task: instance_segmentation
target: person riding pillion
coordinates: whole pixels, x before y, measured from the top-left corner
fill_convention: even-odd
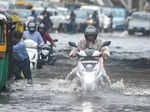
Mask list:
[[[54,41],[50,35],[46,30],[46,28],[44,24],[45,23],[40,23],[38,27],[38,30],[41,35],[43,39],[45,44],[46,44],[48,40],[52,45],[52,46],[56,47],[56,45]]]
[[[39,47],[43,46],[44,44],[44,42],[41,35],[37,30],[36,32],[36,23],[34,21],[30,21],[28,24],[28,30],[24,32],[24,39],[27,40],[25,39],[30,39],[38,43]]]
[[[90,26],[87,26],[86,30],[85,28],[84,35],[85,39],[82,40],[78,42],[78,48],[73,48],[71,52],[70,51],[70,55],[73,59],[75,57],[78,50],[83,50],[87,48],[93,48],[98,50],[102,52],[102,58],[101,56],[99,60],[102,66],[102,69],[104,74],[103,74],[107,81],[108,81],[109,85],[111,85],[111,82],[109,77],[106,72],[104,68],[104,63],[103,65],[104,60],[105,60],[110,56],[110,52],[108,47],[102,47],[103,43],[103,41],[102,40],[97,38],[98,34],[98,32],[96,28],[92,25],[88,25]],[[70,72],[72,73],[69,73],[67,77],[73,74],[76,70],[76,68],[75,68]]]

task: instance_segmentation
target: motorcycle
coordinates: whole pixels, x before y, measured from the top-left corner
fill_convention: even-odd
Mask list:
[[[82,90],[87,91],[92,91],[96,90],[99,86],[97,85],[105,83],[103,82],[104,76],[104,72],[103,74],[101,63],[99,63],[99,59],[102,55],[103,54],[99,51],[95,49],[90,48],[86,48],[88,49],[78,51],[76,55],[77,59],[76,75],[77,77],[76,76],[76,81],[79,82],[80,87],[81,85]],[[109,41],[105,42],[104,41],[103,48],[104,46],[108,46],[112,43]],[[69,45],[73,47],[77,47],[75,43],[71,42],[69,42]]]
[[[54,64],[56,61],[55,50],[54,52],[52,44],[48,43],[44,45],[41,50],[41,58],[43,63],[45,64],[54,65]],[[55,39],[54,42],[57,42],[59,40]]]

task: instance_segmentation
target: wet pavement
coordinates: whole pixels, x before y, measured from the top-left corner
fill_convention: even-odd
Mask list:
[[[40,70],[32,70],[33,78],[33,86],[26,85],[26,81],[21,81],[18,83],[14,83],[10,85],[10,93],[1,93],[0,98],[0,112],[12,112],[10,111],[19,112],[150,112],[150,91],[149,87],[150,83],[150,77],[149,75],[150,71],[149,66],[150,46],[149,42],[150,38],[146,37],[139,36],[135,37],[130,37],[124,33],[115,33],[113,34],[104,34],[100,36],[105,40],[111,40],[112,42],[110,47],[111,53],[110,59],[105,62],[105,67],[107,72],[111,79],[112,83],[112,88],[102,88],[93,93],[83,94],[78,86],[74,82],[70,83],[69,81],[64,80],[67,73],[74,67],[74,63],[68,56],[68,52],[71,48],[67,45],[68,41],[74,41],[76,42],[83,38],[83,34],[77,34],[73,35],[69,34],[52,34],[53,37],[58,39],[56,51],[57,57],[57,61],[54,66],[46,65]]]

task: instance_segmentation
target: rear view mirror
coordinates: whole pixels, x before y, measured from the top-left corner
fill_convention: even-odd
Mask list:
[[[107,46],[109,46],[111,43],[111,41],[107,41],[103,43],[102,47]]]
[[[76,43],[72,42],[68,42],[69,45],[73,47],[77,47]]]

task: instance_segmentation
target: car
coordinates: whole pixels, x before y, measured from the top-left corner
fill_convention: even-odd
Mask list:
[[[22,21],[24,25],[25,30],[28,23],[30,20],[32,11],[29,9],[13,9],[9,12],[11,12],[11,14],[15,12],[16,12],[19,17]]]
[[[55,7],[57,8],[53,7],[48,7],[46,8],[47,12],[50,14],[50,18],[53,24],[53,28],[51,29],[57,29],[55,30],[59,29],[61,23],[65,21],[64,20],[68,10],[66,8],[60,7]],[[44,15],[43,17],[42,13],[45,9],[44,7],[34,7],[33,10],[35,10],[35,11],[38,16],[39,21],[40,20],[44,18]]]
[[[51,15],[50,18],[51,18],[53,25],[53,29],[58,30],[60,30],[62,25],[62,23],[63,25],[66,20],[67,16],[69,13],[68,9],[63,7],[58,7],[56,8],[54,10],[54,8],[50,10],[51,12],[50,11]]]
[[[25,24],[26,22],[29,16],[30,18],[32,11],[28,9],[15,9],[12,11],[17,13],[17,14],[21,19]]]
[[[150,13],[146,12],[134,12],[128,19],[128,31],[129,35],[132,35],[136,32],[141,32],[145,35],[149,35],[150,33]]]
[[[110,15],[112,11],[112,8],[108,7],[101,7],[101,12],[107,16],[111,16]]]
[[[79,32],[83,32],[86,26],[86,22],[87,18],[88,17],[86,12],[84,10],[80,9],[76,9],[75,11],[74,9],[75,16],[76,14],[75,23],[75,27],[76,25],[75,33],[76,31]],[[63,22],[61,24],[61,30],[64,32],[70,32],[71,30],[71,21],[70,17],[71,19],[70,15],[71,13],[69,10],[66,16],[63,17],[65,17]]]
[[[111,17],[112,8],[103,6],[101,8],[101,12],[104,14],[103,25],[104,32],[107,32],[112,30],[111,27],[111,20],[110,15]]]
[[[36,7],[36,6],[31,9],[35,11],[35,12],[38,16],[44,11],[44,7]]]
[[[99,21],[99,25],[100,29],[104,29],[103,28],[107,30],[108,28],[109,30],[110,24],[111,22],[109,17],[103,13],[102,8],[103,7],[92,5],[89,5],[85,6],[81,6],[81,8],[79,8],[87,12],[89,16],[90,15],[94,15],[92,14],[96,11],[98,12],[98,16],[100,23]]]
[[[111,11],[113,18],[113,29],[118,30],[124,30],[126,27],[126,25],[127,13],[125,8],[112,8],[112,13]]]
[[[85,10],[81,9],[76,10],[74,11],[76,16],[75,23],[77,27],[75,28],[77,28],[76,31],[81,32],[83,32],[85,30],[87,23],[86,22],[88,18],[88,14]]]
[[[57,10],[56,9],[52,7],[48,7],[47,10],[49,12],[50,16],[55,16],[57,14]]]
[[[7,1],[0,1],[0,8],[3,9],[7,9],[8,11],[9,7],[9,2]]]
[[[11,17],[11,13],[8,9],[4,8],[5,9],[1,8],[0,9],[0,13],[5,15],[6,17],[10,19]]]
[[[68,15],[69,10],[67,8],[63,7],[56,7],[57,13],[60,15],[64,15],[64,16]]]

